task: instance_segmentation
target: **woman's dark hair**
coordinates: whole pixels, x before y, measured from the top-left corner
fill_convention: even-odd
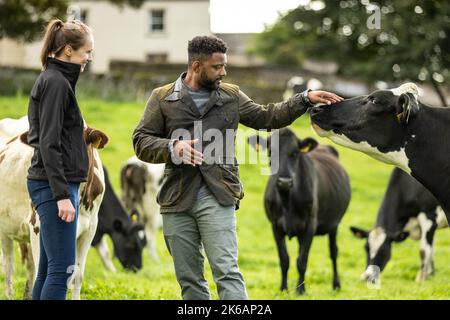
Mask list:
[[[222,39],[212,36],[196,36],[192,40],[188,42],[188,57],[189,65],[191,65],[194,61],[203,59],[215,53],[226,53],[228,49],[226,43]]]
[[[45,30],[43,45],[41,53],[41,62],[44,70],[47,66],[47,57],[52,56],[58,56],[66,45],[70,45],[74,50],[77,50],[85,44],[87,36],[92,33],[92,29],[79,20],[72,20],[65,23],[59,19],[55,19],[50,21]]]

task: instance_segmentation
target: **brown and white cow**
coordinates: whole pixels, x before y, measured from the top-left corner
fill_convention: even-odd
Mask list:
[[[38,260],[32,257],[39,257],[39,221],[38,216],[33,210],[26,186],[26,178],[34,150],[26,142],[26,130],[28,130],[28,123],[22,120],[9,122],[12,126],[10,132],[20,133],[0,147],[0,176],[2,180],[0,187],[0,233],[5,269],[5,278],[7,285],[6,293],[8,298],[12,298],[13,294],[12,278],[14,270],[14,262],[13,241],[19,242],[23,253],[26,257],[27,278],[24,295],[25,298],[30,298],[35,276]],[[101,131],[90,128],[85,128],[85,140],[88,148],[89,162],[89,169],[87,182],[80,184],[80,208],[78,220],[77,235],[76,266],[72,278],[72,299],[79,299],[87,254],[96,231],[98,220],[98,212],[105,190],[104,175],[101,161],[97,149],[102,149],[109,139]]]

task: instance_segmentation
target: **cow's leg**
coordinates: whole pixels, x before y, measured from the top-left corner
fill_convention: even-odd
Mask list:
[[[8,299],[13,299],[13,286],[14,264],[14,258],[13,241],[6,236],[2,236],[1,239],[2,248],[3,256],[4,272],[6,287],[6,295]]]
[[[281,289],[281,291],[289,289],[287,287],[287,277],[289,266],[289,257],[288,252],[286,247],[285,236],[283,233],[274,226],[272,226],[272,228],[277,247],[279,258],[281,270],[282,278],[280,291]]]
[[[39,266],[40,246],[40,221],[39,216],[33,206],[32,204],[31,206],[31,210],[32,210],[30,214],[31,217],[28,226],[30,234],[30,243],[33,257],[34,257],[35,270],[38,270]]]
[[[23,243],[20,245],[23,261],[25,263],[27,271],[27,277],[24,292],[23,299],[29,300],[32,296],[32,292],[35,276],[35,267],[31,246],[29,243]]]
[[[150,258],[155,261],[159,261],[159,258],[157,254],[156,245],[156,234],[157,232],[156,221],[152,221],[151,223],[147,223],[145,226],[145,231]]]
[[[309,252],[311,246],[314,233],[310,230],[306,230],[305,233],[298,236],[299,248],[299,256],[297,260],[297,267],[299,274],[299,280],[297,286],[296,292],[299,294],[305,294],[305,275],[306,271]]]
[[[87,256],[89,250],[97,228],[98,220],[98,216],[96,215],[91,218],[90,226],[87,231],[79,235],[77,239],[76,264],[77,267],[74,273],[73,279],[72,300],[80,300],[80,295],[82,283],[84,275],[85,268]]]
[[[31,259],[29,259],[28,263],[33,263],[33,272],[30,284],[31,294],[35,283],[37,274],[39,269],[40,245],[40,223],[39,218],[36,211],[32,208],[33,212],[32,213],[33,220],[29,222],[30,238],[30,247],[31,249],[29,253],[31,255]],[[31,270],[31,266],[28,266],[29,270]]]
[[[97,245],[96,248],[102,262],[107,270],[111,272],[116,272],[116,269],[111,259],[111,257],[106,241],[105,237],[102,237],[100,241]]]
[[[329,233],[329,243],[330,257],[332,261],[333,269],[333,289],[338,291],[341,287],[337,268],[337,264],[338,248],[336,239],[337,237],[337,227],[336,229]]]
[[[423,213],[418,214],[418,219],[421,230],[420,248],[421,266],[416,278],[416,281],[422,281],[426,280],[428,276],[434,272],[433,251],[433,243],[435,231],[437,227],[436,219],[436,215],[434,214],[427,215]]]

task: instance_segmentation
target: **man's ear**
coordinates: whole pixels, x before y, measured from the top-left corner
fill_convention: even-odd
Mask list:
[[[318,146],[318,142],[314,139],[309,137],[303,140],[298,139],[298,147],[302,153],[307,153],[311,151],[317,147]]]
[[[414,95],[410,93],[403,93],[398,97],[397,102],[395,106],[396,114],[397,121],[400,123],[407,124],[410,118],[414,116],[418,111],[419,110],[419,106],[417,101]]]
[[[201,61],[197,60],[196,60],[191,64],[191,68],[194,73],[198,73],[200,69],[201,65]]]
[[[267,139],[258,135],[255,135],[248,137],[248,141],[247,139],[248,144],[252,146],[257,152],[261,151],[265,151],[269,146],[268,145],[270,142],[270,138]]]
[[[369,231],[357,227],[351,226],[350,229],[354,236],[361,239],[368,238],[369,232]]]
[[[409,232],[405,231],[401,231],[397,232],[393,235],[389,237],[395,242],[401,242],[405,240],[409,236]]]

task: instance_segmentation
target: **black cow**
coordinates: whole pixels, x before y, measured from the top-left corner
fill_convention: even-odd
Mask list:
[[[266,187],[264,204],[267,216],[272,224],[272,229],[275,239],[279,256],[282,275],[281,290],[287,290],[287,276],[289,265],[289,257],[286,249],[285,236],[298,238],[299,246],[299,256],[297,260],[297,266],[299,274],[297,293],[301,294],[305,292],[305,275],[308,256],[313,236],[329,234],[329,242],[330,254],[333,265],[333,289],[340,289],[340,282],[337,269],[337,259],[338,249],[336,241],[338,226],[348,206],[351,192],[348,175],[339,162],[337,152],[334,148],[327,146],[319,146],[316,140],[309,138],[302,140],[297,138],[291,130],[282,128],[279,132],[279,149],[273,136],[267,141],[263,138],[254,136],[249,138],[249,144],[263,146],[270,143],[269,154],[272,168],[274,162],[279,158],[279,172],[273,172]]]
[[[361,278],[365,280],[375,280],[379,275],[379,271],[383,271],[391,256],[391,246],[393,242],[400,242],[409,237],[415,240],[420,240],[420,248],[421,266],[416,278],[417,281],[422,281],[434,272],[433,251],[433,241],[435,230],[446,225],[446,218],[438,202],[430,192],[412,177],[396,167],[392,173],[384,198],[378,213],[375,228],[369,231],[355,227],[351,227],[352,232],[359,238],[367,238],[365,246],[367,257],[367,267]]]
[[[378,90],[366,96],[360,96],[328,106],[319,106],[311,109],[311,116],[313,127],[320,136],[327,137],[339,144],[365,153],[384,162],[395,165],[413,176],[431,192],[441,204],[446,214],[448,220],[450,220],[450,139],[450,109],[426,106],[418,101],[418,87],[412,83],[407,83],[395,89],[389,90]]]
[[[143,224],[139,223],[137,217],[138,213],[133,213],[133,216],[128,215],[113,190],[106,168],[103,167],[105,175],[105,193],[99,211],[99,219],[96,233],[92,242],[92,246],[96,246],[105,265],[109,269],[115,270],[112,264],[109,260],[109,254],[105,243],[103,237],[106,234],[110,236],[112,240],[114,249],[114,254],[119,260],[124,268],[134,271],[136,271],[142,268],[142,253],[143,249],[146,244],[146,239]]]

